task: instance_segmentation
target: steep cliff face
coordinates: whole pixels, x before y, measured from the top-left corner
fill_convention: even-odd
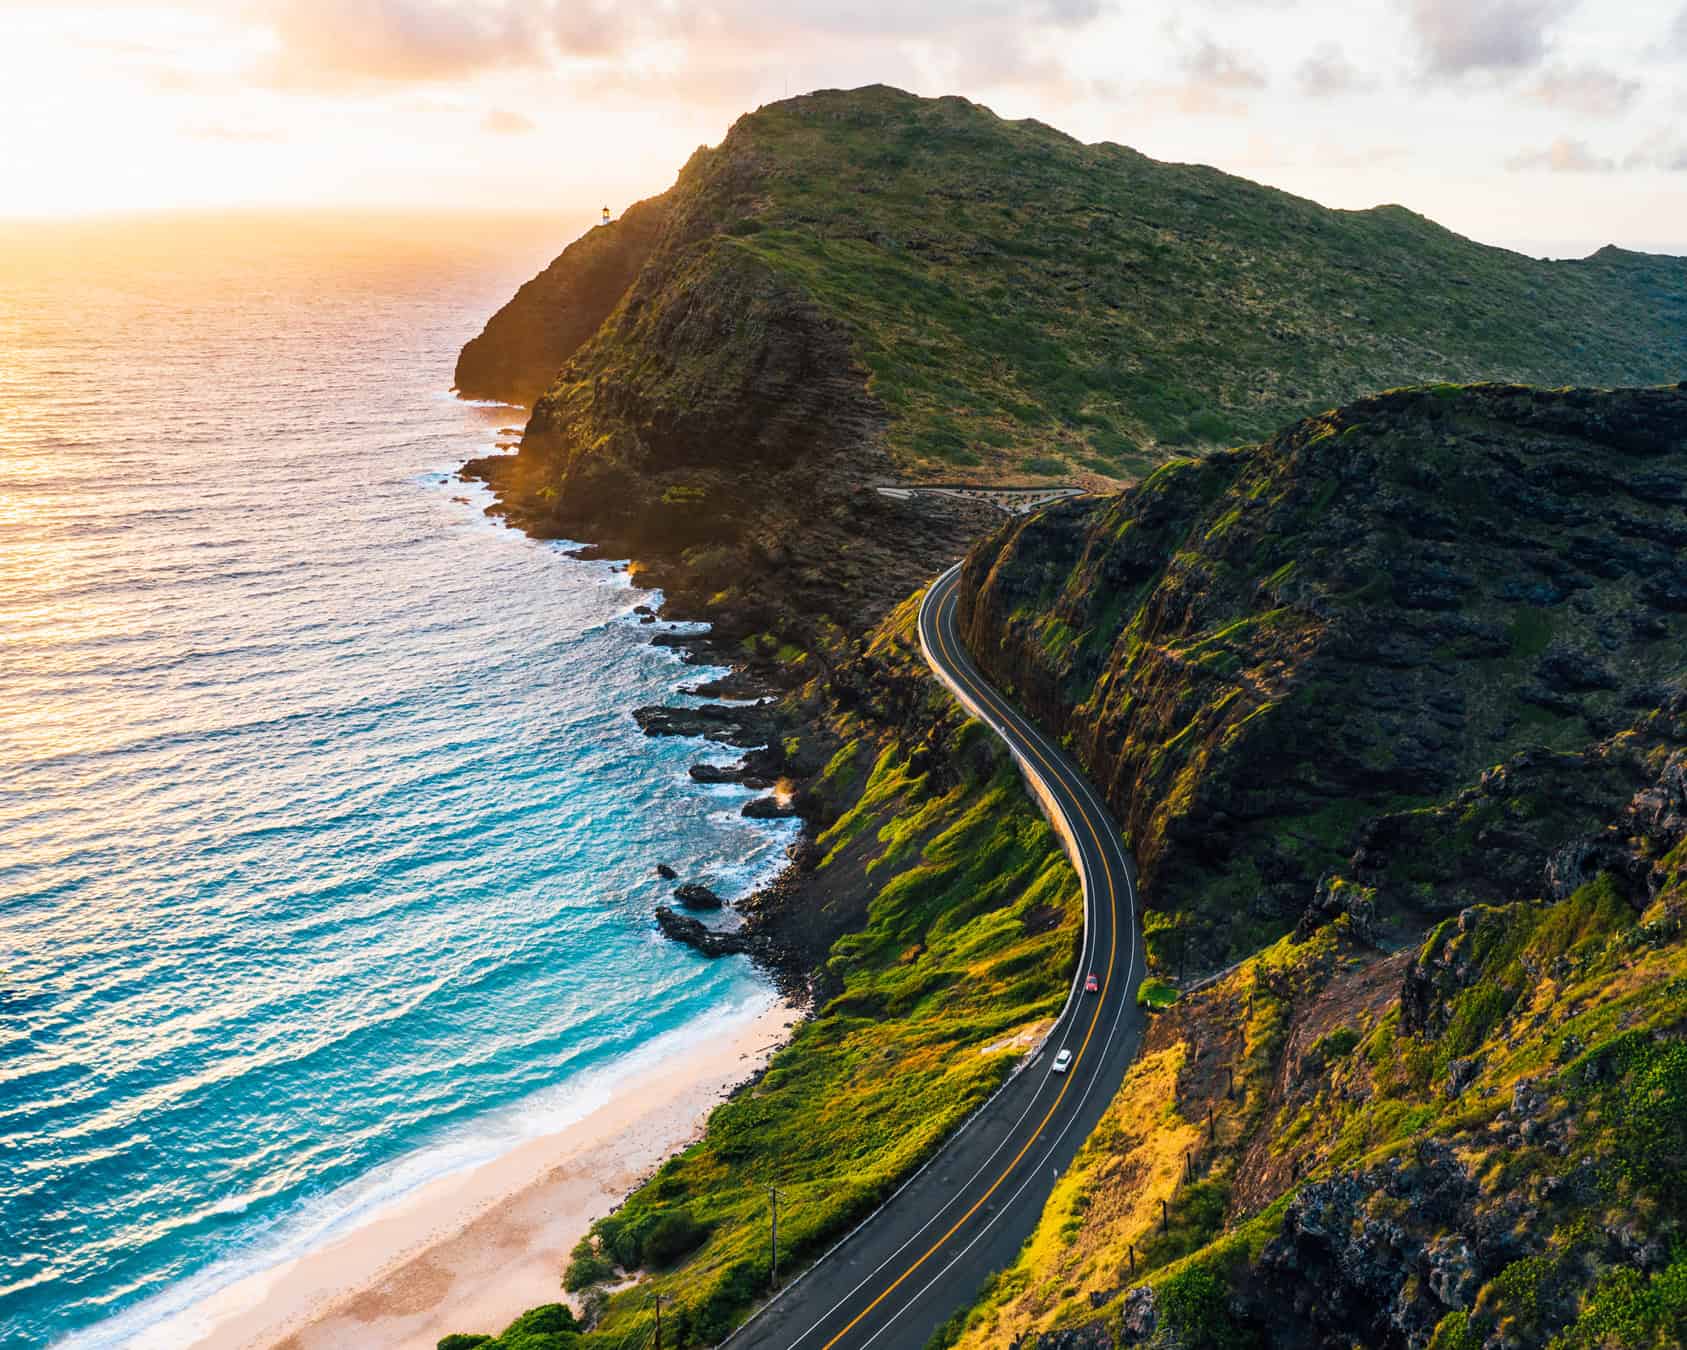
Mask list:
[[[620,219],[589,231],[518,291],[463,348],[455,368],[454,386],[462,397],[495,400],[531,406],[552,382],[565,361],[598,330],[649,258],[667,217],[667,202],[660,198],[634,204]]]
[[[1051,727],[1068,737],[1126,825],[1142,867],[1146,903],[1168,912],[1150,924],[1151,947],[1161,960],[1243,955],[1294,922],[1319,876],[1364,843],[1411,832],[1411,811],[1437,803],[1484,768],[1526,748],[1575,756],[1658,701],[1662,685],[1681,674],[1686,621],[1687,388],[1606,392],[1431,387],[1382,395],[1295,425],[1261,445],[1167,467],[1113,500],[1051,509],[976,548],[965,566],[961,611],[971,649]],[[1406,864],[1371,877],[1381,889],[1379,920],[1449,912],[1472,899],[1469,883],[1418,878]]]

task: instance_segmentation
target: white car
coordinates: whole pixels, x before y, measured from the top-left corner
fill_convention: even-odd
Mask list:
[[[1070,1049],[1063,1049],[1058,1052],[1051,1065],[1051,1073],[1062,1074],[1067,1071],[1072,1060],[1072,1053]]]

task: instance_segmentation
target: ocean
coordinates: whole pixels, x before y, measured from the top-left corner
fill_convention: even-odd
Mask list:
[[[694,787],[684,769],[710,752],[696,743],[642,737],[628,713],[705,674],[650,644],[631,607],[647,600],[612,563],[577,561],[487,519],[484,492],[454,479],[457,464],[511,438],[520,410],[464,404],[448,392],[457,348],[575,232],[547,219],[249,216],[0,226],[0,1157],[0,1347],[121,1346],[218,1288],[316,1246],[403,1191],[568,1122],[628,1068],[771,1005],[773,992],[743,961],[712,963],[662,940],[652,924],[661,861],[735,896],[778,869],[792,826],[741,819],[742,789]]]

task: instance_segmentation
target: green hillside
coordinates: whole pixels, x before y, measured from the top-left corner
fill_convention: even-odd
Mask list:
[[[846,332],[869,392],[889,416],[882,435],[902,473],[1134,476],[1174,447],[1255,439],[1293,417],[1374,389],[1427,381],[1489,379],[1548,384],[1648,384],[1687,375],[1687,261],[1606,250],[1582,262],[1545,262],[1474,243],[1398,206],[1341,212],[1205,167],[1159,163],[1119,145],[1085,145],[1037,122],[1008,122],[961,98],[921,99],[883,86],[793,98],[740,118],[718,148],[699,151],[659,203],[669,220],[653,237],[648,206],[574,246],[599,255],[622,232],[650,250],[628,306],[609,317],[593,341],[554,342],[547,355],[555,367],[576,356],[552,390],[549,411],[608,432],[632,408],[659,410],[685,396],[731,395],[778,354],[779,326],[757,312],[756,297],[784,293]],[[655,458],[666,458],[659,421],[637,427]]]

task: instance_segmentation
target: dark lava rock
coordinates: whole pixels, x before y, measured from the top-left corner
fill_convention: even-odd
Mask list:
[[[772,738],[772,716],[769,705],[736,706],[706,704],[698,707],[647,706],[636,709],[633,716],[645,734],[651,736],[692,736],[745,748],[760,746]]]
[[[666,905],[656,908],[656,921],[666,936],[691,947],[711,957],[751,953],[756,947],[753,937],[740,931],[722,932],[708,928],[698,920],[681,914]]]
[[[742,782],[748,772],[747,766],[742,762],[733,765],[723,766],[706,763],[693,764],[687,772],[693,781],[705,784],[734,784]]]
[[[686,883],[675,889],[674,895],[686,908],[697,910],[712,910],[721,909],[724,905],[722,898],[709,887],[698,883]]]
[[[677,872],[670,866],[664,863],[659,863],[655,865],[655,872],[661,878],[667,880],[673,880],[677,879]]]
[[[771,692],[769,681],[753,671],[734,669],[725,675],[682,688],[680,692],[690,696],[708,699],[761,699]]]
[[[1289,1204],[1280,1233],[1265,1245],[1258,1265],[1260,1313],[1302,1331],[1318,1332],[1322,1339],[1295,1343],[1426,1344],[1431,1330],[1450,1307],[1441,1294],[1460,1300],[1492,1273],[1456,1230],[1467,1218],[1477,1189],[1449,1148],[1424,1142],[1413,1159],[1400,1159],[1359,1174],[1340,1174],[1305,1184]],[[1443,1229],[1440,1246],[1426,1259],[1425,1229]],[[1433,1286],[1411,1280],[1421,1268],[1435,1275]],[[1379,1195],[1391,1203],[1376,1205]]]
[[[782,801],[776,797],[768,796],[754,799],[746,803],[741,810],[741,816],[750,819],[782,819],[794,817],[801,814],[794,800]]]

